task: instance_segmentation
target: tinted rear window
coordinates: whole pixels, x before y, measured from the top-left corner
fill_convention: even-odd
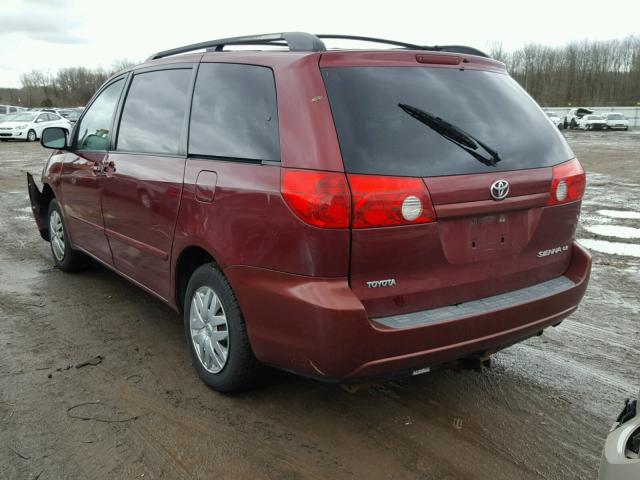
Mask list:
[[[138,74],[134,76],[125,102],[118,136],[117,147],[118,151],[169,154],[178,154],[180,140],[188,104],[188,94],[190,79],[192,73],[191,69],[171,69]]]
[[[189,139],[189,154],[198,156],[232,158],[258,160],[280,160],[279,132],[275,82],[272,71],[268,68],[259,66],[216,63],[200,64],[194,94]]]
[[[406,176],[437,176],[478,173],[535,168],[555,165],[574,157],[563,137],[536,104],[512,78],[504,74],[483,71],[418,67],[341,67],[322,70],[338,135],[346,171],[350,173],[380,174]],[[502,159],[495,167],[484,165],[464,150],[408,114],[399,107],[400,103],[416,107],[459,127],[499,153]]]

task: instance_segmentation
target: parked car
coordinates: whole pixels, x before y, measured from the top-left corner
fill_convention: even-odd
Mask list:
[[[570,110],[566,115],[564,119],[564,129],[569,128],[574,129],[578,128],[579,124],[579,120],[585,115],[594,114],[594,111],[583,107],[575,108]]]
[[[611,429],[604,446],[598,477],[599,480],[637,480],[640,476],[640,410],[638,409],[639,395],[638,400],[627,401],[624,408]]]
[[[326,381],[348,381],[399,375],[418,375],[462,358],[479,364],[492,353],[556,325],[576,309],[586,289],[591,265],[590,255],[574,241],[586,176],[566,141],[526,92],[506,73],[504,65],[469,47],[423,47],[395,42],[396,50],[327,51],[320,37],[302,32],[209,41],[154,54],[147,62],[111,77],[91,100],[70,136],[58,128],[44,130],[42,145],[54,150],[42,173],[42,192],[28,174],[28,188],[37,225],[42,237],[50,242],[54,264],[63,271],[81,270],[91,258],[103,263],[182,313],[193,364],[202,381],[225,393],[248,386],[265,364]],[[286,42],[291,51],[223,51],[228,45],[260,45]]]
[[[602,115],[602,116],[606,123],[606,129],[616,129],[629,130],[629,122],[622,114],[615,112],[609,112],[611,113],[606,113]]]
[[[597,115],[584,115],[578,122],[579,128],[583,130],[602,130],[606,128],[607,124],[605,120],[601,116]]]
[[[14,106],[6,105],[0,105],[0,115],[2,115],[16,113],[22,110],[22,109],[23,108]]]
[[[30,141],[34,141],[41,137],[43,130],[48,127],[58,127],[70,132],[72,127],[70,122],[55,114],[45,112],[41,113],[23,112],[12,115],[8,121],[0,122],[0,140],[5,141],[11,139]]]
[[[70,123],[75,124],[83,111],[80,109],[69,109],[67,110],[63,110],[59,112],[59,114],[70,122]]]
[[[561,129],[564,127],[564,123],[562,119],[556,114],[552,112],[545,112],[551,121],[557,128]]]

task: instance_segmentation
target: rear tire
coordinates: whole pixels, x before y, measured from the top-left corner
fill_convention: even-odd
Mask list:
[[[52,199],[50,203],[47,217],[48,221],[50,247],[54,261],[55,266],[61,270],[67,272],[72,272],[84,270],[88,265],[90,261],[89,257],[83,253],[71,248],[68,237],[68,231],[64,222],[61,209],[56,199]]]
[[[216,391],[224,393],[231,393],[253,386],[261,366],[255,357],[251,348],[245,323],[237,300],[226,278],[214,263],[209,263],[201,266],[193,273],[186,289],[184,308],[184,326],[194,368],[203,382]]]

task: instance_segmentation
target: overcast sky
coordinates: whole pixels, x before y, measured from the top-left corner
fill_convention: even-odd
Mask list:
[[[107,67],[117,60],[124,59],[139,62],[155,51],[221,37],[287,31],[306,31],[314,33],[336,33],[382,37],[420,44],[465,44],[488,50],[492,42],[501,42],[508,51],[532,42],[558,46],[573,40],[619,38],[633,34],[640,35],[640,0],[593,1],[561,0],[498,1],[486,0],[412,1],[398,0],[379,2],[375,0],[269,1],[232,0],[228,1],[166,0],[145,1],[139,0],[0,0],[0,86],[19,86],[19,74],[35,69],[55,72],[58,68],[72,66]]]

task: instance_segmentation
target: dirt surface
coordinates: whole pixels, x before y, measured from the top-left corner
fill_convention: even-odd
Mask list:
[[[237,396],[223,396],[206,388],[192,370],[180,318],[163,304],[106,269],[95,265],[82,274],[66,274],[53,268],[49,245],[39,238],[28,206],[25,171],[39,175],[47,153],[38,144],[0,143],[0,477],[10,479],[178,478],[289,479],[309,478],[426,479],[594,479],[603,441],[625,398],[638,393],[640,341],[640,246],[640,132],[569,133],[568,139],[590,175],[578,237],[595,250],[592,280],[581,308],[558,327],[495,355],[493,368],[476,371],[444,371],[372,386],[356,393],[279,372],[270,373],[262,388]],[[79,368],[74,366],[90,359],[92,364]]]

